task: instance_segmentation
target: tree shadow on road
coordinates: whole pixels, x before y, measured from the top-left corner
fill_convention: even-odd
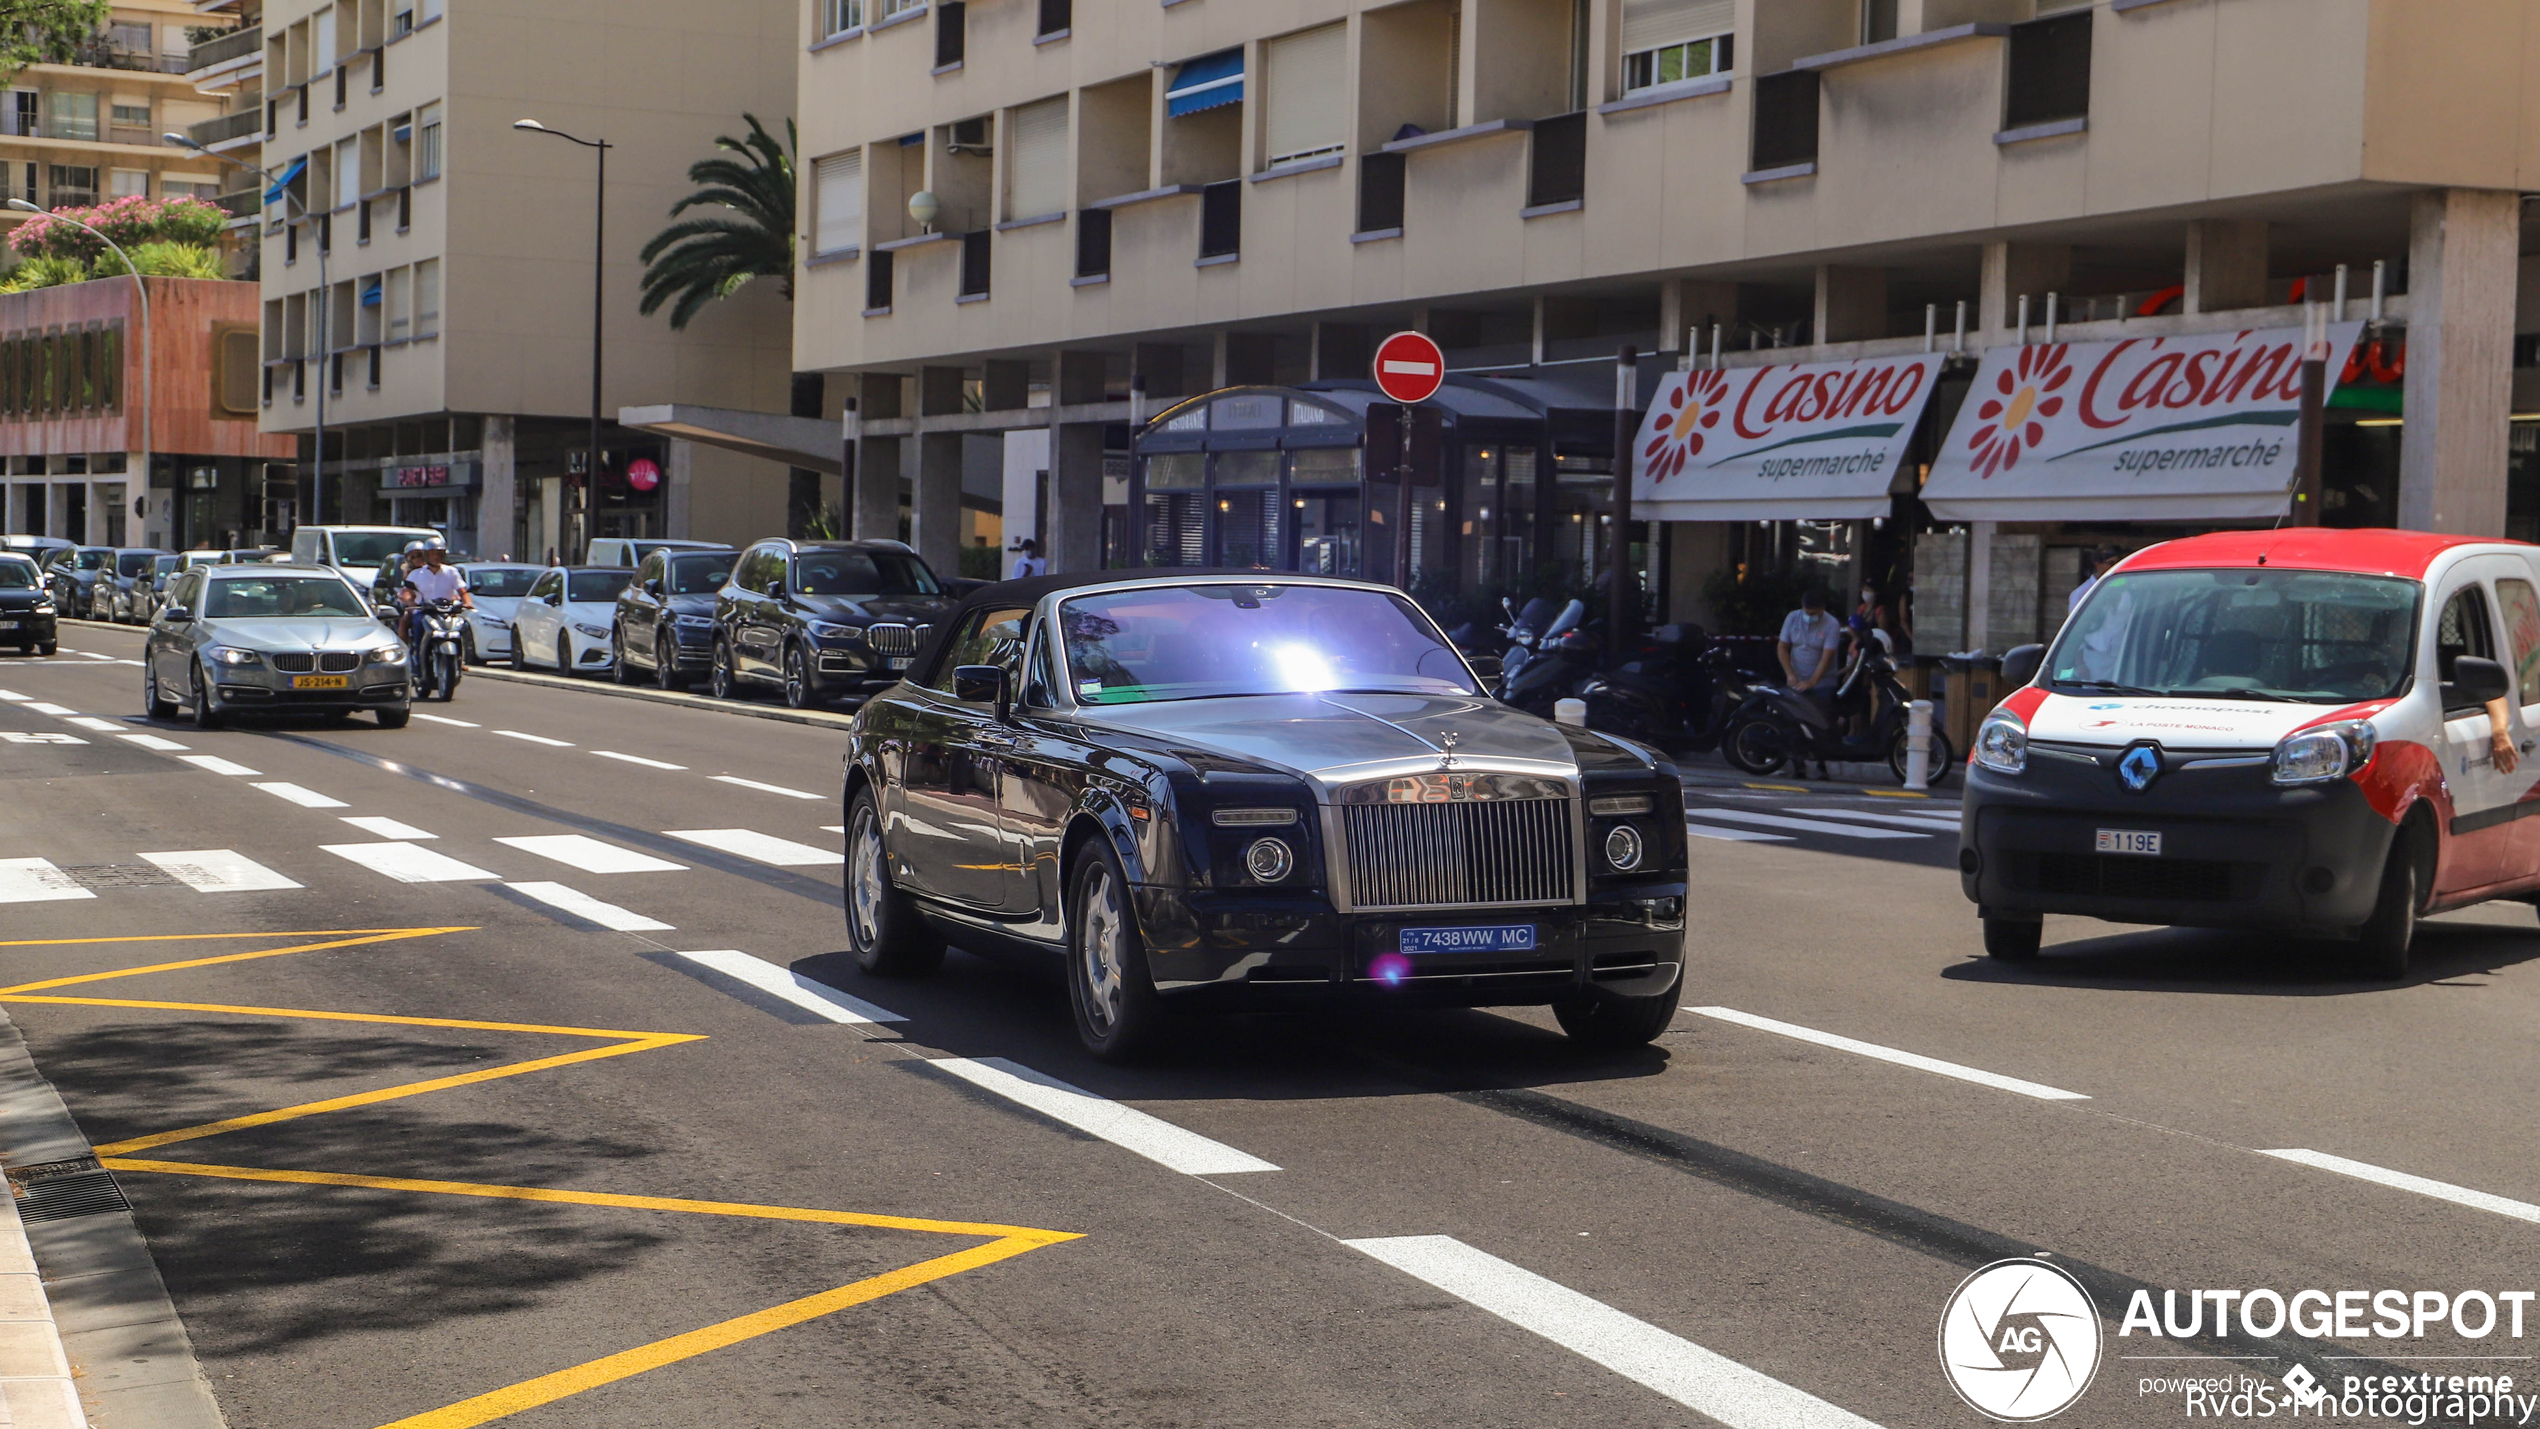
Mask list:
[[[2351,996],[2422,985],[2473,988],[2484,984],[2464,981],[2540,958],[2540,931],[2497,924],[2435,920],[2420,923],[2405,978],[2374,979],[2359,971],[2353,944],[2331,939],[2306,939],[2271,933],[2181,928],[2145,928],[2051,944],[2036,961],[2014,964],[1980,956],[1944,969],[1943,976],[1954,980],[2131,991],[2277,997]]]

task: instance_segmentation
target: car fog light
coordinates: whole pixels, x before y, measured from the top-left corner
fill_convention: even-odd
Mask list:
[[[1248,846],[1245,856],[1247,870],[1256,881],[1263,883],[1276,883],[1287,877],[1294,867],[1293,851],[1282,839],[1264,837]]]
[[[1636,828],[1629,824],[1619,824],[1609,831],[1604,842],[1604,855],[1609,865],[1617,871],[1629,871],[1638,867],[1642,860],[1644,849],[1642,837]]]

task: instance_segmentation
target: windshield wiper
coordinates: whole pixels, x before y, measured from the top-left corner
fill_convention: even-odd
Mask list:
[[[2292,696],[2262,691],[2245,687],[2234,687],[2220,690],[2206,689],[2177,689],[2165,692],[2168,696],[2219,699],[2258,700],[2272,702],[2306,702]]]
[[[2075,681],[2061,680],[2054,682],[2055,689],[2083,689],[2128,695],[2158,697],[2168,692],[2102,680]]]

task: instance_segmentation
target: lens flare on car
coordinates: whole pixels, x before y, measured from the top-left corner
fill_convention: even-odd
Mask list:
[[[1369,975],[1388,986],[1399,986],[1412,972],[1412,964],[1410,958],[1398,953],[1381,954],[1369,963]]]

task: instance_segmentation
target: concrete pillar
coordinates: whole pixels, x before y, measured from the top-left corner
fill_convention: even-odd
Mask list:
[[[910,542],[931,567],[946,574],[957,573],[959,564],[964,437],[960,432],[925,432],[918,439],[917,469],[912,490]]]
[[[2409,273],[2409,315],[2399,491],[2399,524],[2404,528],[2488,536],[2504,532],[2520,202],[2514,192],[2453,189],[2421,192],[2412,201]]]
[[[1219,390],[1229,385],[1228,374],[1229,359],[1228,348],[1229,335],[1223,328],[1213,333],[1209,391]]]
[[[1814,339],[1820,343],[1862,341],[1885,336],[1887,317],[1887,272],[1882,268],[1818,265],[1815,276]]]
[[[901,438],[861,436],[855,455],[855,476],[848,499],[849,532],[853,540],[897,539],[902,487]],[[897,419],[903,415],[903,378],[894,373],[862,373],[853,377],[860,419],[866,421]]]
[[[992,412],[1024,409],[1028,406],[1029,366],[1028,362],[1009,360],[989,360],[984,363],[984,378],[982,386],[983,409]]]
[[[2069,290],[2071,279],[2071,248],[2067,245],[1997,242],[1983,245],[1979,303],[1980,329],[1998,333],[2016,325],[2019,297],[2030,296],[2032,324],[2043,322],[2045,295]]]
[[[694,528],[692,522],[696,444],[674,439],[668,445],[662,505],[664,536],[673,539],[689,539]]]
[[[1173,344],[1141,343],[1133,348],[1132,375],[1143,377],[1151,411],[1169,399],[1191,394],[1185,384],[1183,348]]]
[[[483,418],[481,438],[482,486],[478,497],[476,553],[480,559],[529,559],[531,554],[520,550],[518,519],[520,500],[516,462],[516,428],[514,416],[489,414]],[[678,484],[682,467],[678,454],[685,443],[673,443],[673,500],[684,504],[684,492]],[[673,526],[671,535],[684,535],[685,526]]]
[[[1053,354],[1052,403],[1058,406],[1078,406],[1100,403],[1107,398],[1107,356],[1099,351],[1081,350],[1066,350]]]
[[[1968,523],[1967,594],[1965,612],[1965,650],[1985,650],[1989,639],[1993,546],[1998,523],[1986,521]]]
[[[1102,558],[1104,425],[1097,423],[1071,423],[1058,426],[1052,433],[1049,500],[1047,513],[1048,545],[1044,553],[1054,573],[1100,569]]]
[[[571,554],[564,549],[564,515],[565,491],[561,476],[540,477],[539,527],[531,550],[521,553],[523,560],[540,563],[567,560]]]
[[[2183,313],[2215,312],[2266,305],[2269,256],[2268,225],[2264,220],[2198,220],[2187,226]]]

